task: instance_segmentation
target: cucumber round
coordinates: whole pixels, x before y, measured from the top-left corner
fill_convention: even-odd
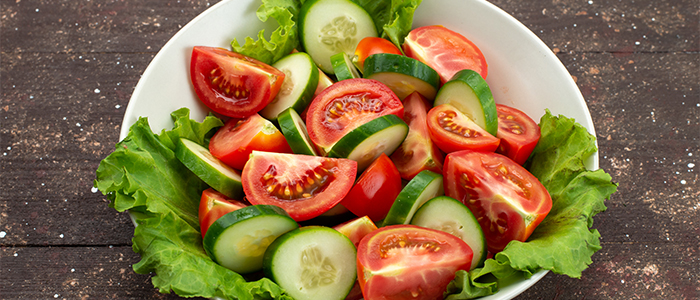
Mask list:
[[[444,194],[443,181],[443,175],[427,170],[419,172],[412,180],[411,179],[399,194],[391,207],[384,220],[382,226],[396,225],[401,224],[409,224],[416,211],[425,203],[429,200],[433,198]]]
[[[203,241],[203,246],[207,254],[217,263],[238,273],[244,274],[254,272],[262,269],[263,257],[268,246],[278,237],[287,232],[298,228],[298,224],[280,207],[269,205],[255,205],[245,207],[229,213],[216,220],[208,229]]]
[[[299,115],[296,110],[290,107],[278,115],[278,122],[282,133],[294,154],[301,154],[318,156],[314,146],[309,139],[305,123],[304,122]]]
[[[434,102],[434,106],[447,103],[451,104],[457,109],[466,115],[480,127],[494,136],[496,136],[498,128],[498,117],[495,102],[490,89],[486,81],[476,72],[472,70],[466,69],[458,72],[447,82],[440,89],[437,94]]]
[[[298,18],[301,43],[306,52],[310,54],[317,65],[326,73],[335,74],[330,59],[333,54],[343,52],[349,55],[353,54],[360,40],[368,36],[377,36],[377,31],[372,18],[362,7],[350,0],[308,0],[301,6]]]
[[[243,192],[240,172],[223,163],[222,161],[212,155],[208,149],[188,139],[180,138],[177,143],[175,151],[176,157],[191,171],[203,181],[217,191],[233,199],[242,199]]]
[[[383,83],[392,89],[400,99],[404,99],[414,91],[418,91],[422,95],[428,99],[433,100],[440,86],[440,78],[438,73],[433,69],[427,65],[415,59],[401,55],[386,53],[379,53],[368,56],[364,63],[364,78],[374,79]]]
[[[354,285],[357,277],[356,256],[356,249],[351,240],[341,233],[329,227],[313,226],[299,228],[284,234],[278,238],[268,247],[263,259],[263,269],[266,276],[274,281],[296,300],[344,300]]]
[[[264,109],[260,111],[260,115],[269,120],[275,120],[281,112],[290,107],[300,113],[305,109],[312,100],[319,81],[319,71],[311,58],[307,53],[297,52],[288,55],[277,61],[272,66],[283,72],[285,77],[282,87],[277,95]]]
[[[346,158],[354,160],[358,163],[358,173],[365,169],[370,164],[383,153],[389,156],[401,145],[408,133],[408,125],[398,117],[394,115],[384,115],[362,125],[349,132],[333,145],[328,154],[329,157],[340,158]]]
[[[331,63],[335,74],[338,81],[355,78],[360,78],[362,77],[359,73],[357,68],[350,58],[347,53],[341,52],[331,56]]]
[[[486,259],[487,255],[486,240],[481,227],[476,218],[468,208],[461,202],[453,198],[445,196],[438,196],[428,201],[419,208],[411,220],[409,224],[440,230],[455,235],[467,243],[474,253],[471,268],[472,269],[482,265]]]

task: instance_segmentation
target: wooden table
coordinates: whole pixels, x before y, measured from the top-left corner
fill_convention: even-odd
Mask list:
[[[140,260],[130,247],[133,227],[127,215],[109,208],[106,198],[91,187],[99,161],[113,151],[128,100],[142,72],[165,42],[190,20],[216,2],[175,0],[1,0],[0,163],[0,299],[117,299],[173,298],[177,296],[158,294],[147,275],[134,274],[131,266]],[[700,90],[700,26],[697,0],[555,0],[492,0],[536,33],[567,67],[587,101],[598,136],[600,164],[620,187],[606,204],[609,210],[596,216],[594,227],[601,231],[603,249],[593,256],[593,263],[580,279],[550,274],[517,299],[700,299]]]

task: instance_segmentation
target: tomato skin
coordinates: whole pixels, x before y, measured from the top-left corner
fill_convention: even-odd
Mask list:
[[[345,80],[335,83],[316,96],[308,108],[306,122],[309,137],[323,152],[327,152],[344,135],[367,122],[384,115],[393,114],[401,118],[404,110],[402,102],[389,87],[376,80],[359,78]]]
[[[213,189],[210,188],[203,191],[201,196],[198,216],[200,225],[200,229],[203,239],[209,227],[217,220],[224,215],[228,213],[247,206],[245,203],[229,198]]]
[[[380,53],[388,53],[400,55],[404,55],[403,54],[400,49],[390,41],[386,39],[378,37],[364,37],[358,44],[355,51],[355,57],[357,66],[362,70],[363,68],[365,59],[369,56],[373,54]]]
[[[400,146],[390,157],[403,179],[410,180],[423,170],[429,170],[438,173],[442,173],[442,164],[444,159],[444,155],[430,137],[427,126],[427,113],[432,106],[428,104],[428,100],[417,92],[413,92],[404,99],[404,115],[403,120],[409,125],[409,132],[403,143]]]
[[[465,69],[471,69],[477,72],[485,79],[488,73],[488,65],[484,56],[478,47],[468,39],[462,35],[439,25],[433,25],[416,28],[409,32],[402,46],[406,56],[416,59],[426,64],[436,70],[439,74],[443,84],[451,79],[454,74],[459,71]]]
[[[430,136],[434,143],[443,151],[447,153],[468,149],[478,151],[494,152],[500,143],[499,139],[491,135],[480,127],[465,115],[450,104],[441,104],[431,109],[427,115],[427,125]],[[444,127],[452,128],[449,130]]]
[[[543,185],[530,173],[524,168],[507,157],[496,153],[482,152],[466,150],[448,154],[445,160],[445,166],[443,171],[445,195],[461,201],[468,207],[479,221],[487,241],[487,247],[490,252],[495,253],[501,251],[511,240],[525,241],[551,210],[552,202],[550,195]],[[523,208],[521,212],[517,207]]]
[[[474,252],[465,242],[451,234],[436,230],[412,225],[393,225],[380,228],[366,235],[360,242],[357,254],[358,278],[365,299],[385,299],[389,300],[418,299],[443,299],[443,293],[446,287],[454,277],[457,270],[469,270]]]
[[[321,215],[339,203],[351,188],[356,176],[357,168],[357,162],[347,159],[341,159],[292,154],[253,151],[248,162],[243,169],[242,176],[243,189],[248,201],[252,204],[262,204],[275,205],[281,207],[296,221],[305,221]]]
[[[379,222],[385,217],[402,188],[402,184],[400,175],[397,169],[387,155],[382,153],[360,176],[355,184],[342,201],[341,204],[357,216],[368,216],[373,222]]]
[[[497,134],[497,137],[501,139],[501,143],[495,152],[503,154],[514,160],[518,164],[523,165],[526,161],[538,143],[541,133],[538,124],[525,113],[515,108],[497,103],[498,122],[499,126]]]
[[[213,155],[235,169],[242,170],[249,158],[250,153],[255,150],[283,153],[293,153],[282,133],[269,121],[256,113],[244,119],[229,119],[222,128],[219,129],[210,140],[209,149]]]
[[[190,66],[190,76],[197,96],[204,104],[216,113],[235,118],[244,118],[261,110],[274,99],[283,84],[285,75],[284,73],[260,61],[223,48],[196,46],[193,48]]]

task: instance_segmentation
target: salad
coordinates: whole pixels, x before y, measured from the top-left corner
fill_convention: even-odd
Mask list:
[[[249,299],[260,298],[289,298],[288,294],[267,278],[244,277],[213,262],[202,248],[202,239],[195,201],[208,186],[186,169],[178,160],[176,151],[178,142],[183,137],[202,145],[208,144],[213,131],[225,124],[221,119],[211,116],[200,122],[191,120],[185,108],[172,113],[175,128],[156,135],[151,131],[146,119],[141,119],[132,126],[128,137],[119,143],[115,152],[105,159],[98,170],[96,186],[112,200],[111,206],[120,211],[128,210],[135,216],[137,224],[134,237],[134,250],[142,255],[142,261],[133,268],[140,273],[155,272],[154,285],[164,292],[174,291],[182,296],[195,296]],[[493,293],[498,289],[497,281],[490,277],[504,278],[516,273],[530,274],[545,269],[575,277],[590,263],[590,257],[599,247],[597,231],[589,229],[594,214],[605,209],[603,202],[615,189],[608,175],[601,171],[588,172],[583,165],[584,158],[596,151],[593,139],[584,128],[567,118],[546,113],[540,121],[542,136],[527,165],[532,173],[546,186],[553,199],[553,207],[548,216],[525,243],[512,242],[492,259],[486,260],[483,266],[468,272],[458,271],[445,296],[450,299],[465,299]],[[284,36],[278,33],[293,35],[296,30],[281,30],[272,36],[273,47],[260,41],[247,43],[240,50],[234,41],[234,50],[272,62],[292,51],[281,45],[290,44],[295,48],[294,36]],[[294,29],[298,3],[280,6],[265,2],[257,14],[263,19],[273,15],[283,27],[287,24]],[[409,9],[410,13],[386,24],[408,23],[408,29],[390,39],[400,41],[410,27],[410,22],[404,21],[413,13]],[[574,256],[562,255],[561,248],[577,249]],[[376,26],[390,28],[389,32],[399,31],[394,26]],[[381,16],[374,15],[375,23],[380,24]],[[544,259],[550,257],[559,258],[554,260]],[[405,8],[393,8],[406,12]]]

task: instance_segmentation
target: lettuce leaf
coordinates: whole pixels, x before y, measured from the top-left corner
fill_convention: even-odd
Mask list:
[[[378,32],[382,38],[389,38],[400,50],[405,38],[412,28],[413,18],[415,11],[422,1],[420,0],[354,0],[367,11],[373,19]]]
[[[617,185],[611,182],[611,177],[602,170],[588,171],[585,166],[585,160],[597,150],[594,137],[588,133],[586,129],[572,119],[561,116],[555,117],[548,110],[540,122],[542,137],[526,165],[533,175],[539,179],[548,190],[553,200],[553,207],[549,214],[535,230],[527,242],[512,241],[502,252],[497,253],[493,259],[488,259],[483,267],[468,272],[460,271],[449,285],[445,295],[448,300],[470,299],[495,293],[498,289],[498,281],[518,274],[527,278],[541,270],[548,270],[575,278],[580,278],[581,274],[592,262],[591,258],[594,253],[601,249],[599,231],[590,228],[593,224],[593,216],[606,209],[604,202],[617,189]]]
[[[142,274],[155,273],[152,282],[163,294],[174,290],[179,296],[233,299],[292,299],[283,293],[282,289],[268,279],[248,282],[242,276],[215,263],[208,257],[203,249],[197,214],[201,192],[208,186],[180,163],[174,155],[175,141],[184,136],[205,146],[214,129],[224,125],[220,119],[210,116],[200,123],[190,119],[188,109],[184,108],[171,113],[175,127],[158,135],[153,133],[146,118],[140,118],[130,129],[128,136],[116,145],[115,151],[103,160],[98,167],[94,184],[110,201],[110,206],[121,212],[129,210],[138,225],[134,230],[133,250],[141,256],[141,260],[133,266],[135,272]]]

